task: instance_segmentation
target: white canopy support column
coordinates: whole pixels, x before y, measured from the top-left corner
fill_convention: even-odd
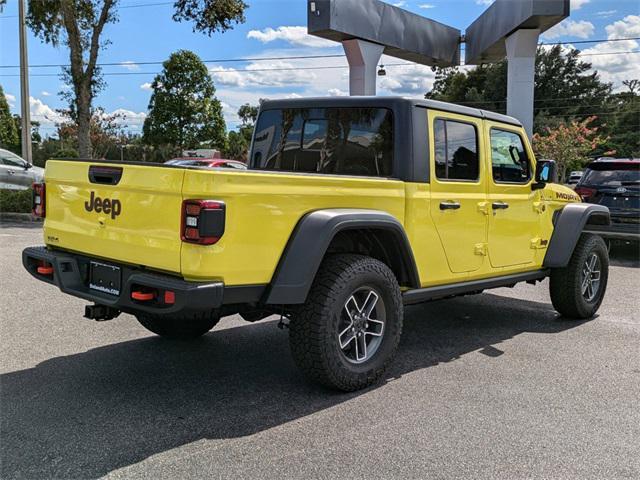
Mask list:
[[[535,62],[538,40],[540,33],[540,29],[519,29],[505,39],[508,65],[507,98],[507,114],[516,118],[522,123],[530,139],[533,135]]]
[[[349,64],[350,92],[350,96],[376,95],[376,84],[378,63],[384,50],[384,46],[374,43],[358,39],[353,39],[341,41]]]

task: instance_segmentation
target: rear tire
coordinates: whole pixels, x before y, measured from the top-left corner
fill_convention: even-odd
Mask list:
[[[178,316],[160,316],[144,314],[140,314],[136,316],[139,323],[148,330],[165,338],[172,339],[180,339],[184,340],[197,338],[209,332],[218,322],[220,318],[218,311],[214,310],[207,312],[200,312],[188,315]]]
[[[351,254],[327,255],[319,270],[306,301],[292,318],[290,324],[290,345],[293,357],[298,366],[308,378],[325,386],[344,391],[353,391],[367,387],[377,382],[385,373],[394,358],[401,336],[403,321],[403,305],[399,286],[393,272],[384,263],[369,257]]]
[[[550,293],[553,306],[562,316],[572,319],[587,319],[593,317],[602,303],[606,289],[608,278],[609,259],[607,247],[603,239],[599,236],[591,234],[583,234],[578,241],[568,265],[563,268],[552,269],[550,280]]]

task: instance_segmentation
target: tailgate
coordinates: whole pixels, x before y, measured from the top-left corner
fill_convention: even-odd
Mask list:
[[[180,233],[182,195],[181,194],[184,169],[155,165],[109,164],[97,162],[67,161],[48,161],[46,168],[46,216],[44,230],[45,242],[49,245],[106,259],[128,263],[165,271],[179,273],[181,245]]]

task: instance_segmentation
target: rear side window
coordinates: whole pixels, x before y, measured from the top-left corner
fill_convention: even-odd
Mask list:
[[[581,185],[616,187],[625,186],[636,187],[640,188],[640,162],[629,162],[625,163],[621,162],[617,163],[613,162],[603,162],[590,165],[587,169],[580,181]]]
[[[478,139],[475,126],[471,124],[450,120],[436,119],[434,123],[436,178],[443,180],[454,181],[458,180],[467,181],[476,181],[479,177]]]
[[[295,109],[268,110],[261,113],[257,124],[250,159],[251,167],[255,169],[283,171],[383,177],[391,177],[393,166],[393,118],[391,110],[382,108],[329,108],[307,109]]]
[[[495,182],[502,183],[527,183],[531,177],[531,169],[529,160],[521,136],[513,132],[492,128],[490,134],[492,166],[493,178]]]

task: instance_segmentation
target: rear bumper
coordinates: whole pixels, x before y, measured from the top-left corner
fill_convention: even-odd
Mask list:
[[[586,225],[588,226],[584,229],[590,233],[598,234],[604,238],[625,240],[640,241],[640,223],[624,223],[617,221],[615,216],[611,214],[611,225]]]
[[[29,247],[24,250],[22,255],[23,265],[28,272],[39,280],[55,285],[64,293],[129,313],[145,312],[160,315],[205,311],[218,308],[225,304],[253,303],[259,301],[265,286],[227,287],[221,282],[202,283],[198,282],[190,282],[168,275],[154,273],[113,262],[108,262],[121,268],[121,288],[118,296],[89,289],[89,264],[92,259],[81,255],[48,249],[44,247]],[[159,292],[170,291],[174,292],[174,302],[166,305],[160,293],[154,300],[142,302],[131,298],[132,292],[141,288]],[[53,275],[45,275],[38,273],[37,268],[42,260],[53,266]]]

